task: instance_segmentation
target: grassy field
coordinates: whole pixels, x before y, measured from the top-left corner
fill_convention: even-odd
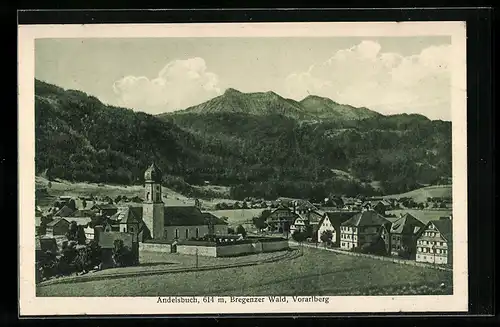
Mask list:
[[[228,222],[232,227],[237,226],[241,223],[246,229],[247,225],[249,228],[253,226],[252,219],[254,217],[259,216],[264,209],[233,209],[229,210],[217,210],[209,211],[213,214],[219,217],[228,217]]]
[[[143,271],[158,271],[181,268],[192,268],[196,267],[196,257],[192,255],[177,254],[142,251],[140,253],[140,265],[128,267],[107,269],[93,273],[93,275],[112,275],[116,273],[131,273]],[[277,258],[281,257],[287,253],[287,251],[276,251],[278,252],[273,252],[254,254],[238,257],[218,258],[214,257],[198,256],[198,267],[207,266],[224,265],[243,262],[248,263]]]
[[[417,202],[425,202],[428,197],[447,197],[452,198],[452,185],[438,185],[436,186],[430,186],[410,191],[410,192],[400,194],[383,196],[386,198],[396,198],[396,199],[405,197],[412,198]]]
[[[378,260],[337,254],[332,252],[315,249],[304,248],[304,256],[290,260],[245,267],[206,271],[124,278],[67,284],[49,285],[37,288],[37,296],[57,296],[61,297],[94,296],[210,296],[225,296],[236,295],[240,296],[293,295],[375,295],[452,294],[452,272],[396,264]],[[444,288],[438,287],[442,283],[446,284]]]
[[[144,197],[144,189],[142,185],[116,185],[89,183],[77,183],[61,180],[51,182],[51,188],[48,187],[49,180],[37,175],[35,178],[36,189],[46,189],[48,194],[37,198],[37,205],[43,208],[50,207],[59,196],[87,196],[91,195],[98,196],[108,196],[114,199],[119,195],[126,196],[130,198],[135,196]],[[162,186],[162,193],[164,197],[163,201],[168,205],[175,206],[194,205],[194,199],[187,197],[168,188]],[[206,200],[202,200],[202,206],[209,208],[213,207],[216,203],[223,202],[231,203],[235,200],[217,199],[211,199],[211,201]]]

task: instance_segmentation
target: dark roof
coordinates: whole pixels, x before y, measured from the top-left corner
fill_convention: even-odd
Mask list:
[[[205,218],[205,220],[207,224],[210,223],[214,225],[228,225],[228,223],[222,219],[208,212],[203,212],[202,214]]]
[[[95,208],[97,208],[103,210],[117,209],[117,206],[113,204],[109,203],[99,203],[101,204],[96,204],[92,207]]]
[[[91,217],[95,215],[96,213],[96,211],[88,209],[81,209],[73,212],[70,216],[73,217]]]
[[[71,216],[74,212],[76,210],[74,210],[69,207],[65,205],[62,208],[54,214],[54,216],[63,217]]]
[[[321,219],[319,221],[317,225],[318,226],[317,229],[319,229],[319,228],[327,218],[329,219],[328,215],[326,214],[324,215],[323,215]]]
[[[36,237],[35,240],[35,249],[38,251],[51,251],[56,252],[58,249],[57,243],[55,239],[53,238],[44,238]]]
[[[452,221],[448,219],[446,220],[438,220],[430,221],[429,224],[433,224],[439,231],[446,240],[453,243]]]
[[[341,224],[346,221],[350,219],[356,214],[361,213],[358,211],[329,211],[325,213],[329,216],[330,221],[334,224]]]
[[[76,222],[78,226],[85,226],[89,224],[92,220],[90,217],[64,217],[64,219],[70,223],[73,221],[75,221]]]
[[[347,226],[380,226],[390,224],[390,221],[389,221],[380,215],[376,212],[372,210],[369,210],[358,213],[351,218],[340,225]]]
[[[116,213],[109,218],[113,220],[114,220],[121,224],[125,224],[129,223],[140,222],[142,218],[142,208],[140,207],[125,207],[123,208],[122,208]]]
[[[164,214],[164,222],[165,226],[185,226],[206,225],[205,217],[197,207],[191,206],[169,206],[165,207]]]
[[[390,232],[400,234],[415,234],[419,232],[425,225],[419,220],[407,212],[405,215],[393,222],[391,228]]]
[[[63,218],[57,218],[53,220],[47,224],[47,227],[52,227],[58,224],[59,222],[64,221],[67,223],[69,223],[68,221]]]

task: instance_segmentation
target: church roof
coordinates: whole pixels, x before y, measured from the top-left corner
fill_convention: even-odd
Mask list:
[[[198,226],[211,224],[216,225],[226,225],[229,224],[222,219],[208,212],[203,212],[198,208],[194,206],[164,206],[164,226]],[[132,205],[121,208],[119,212],[112,216],[111,219],[122,222],[135,220],[139,221],[143,220],[143,205],[137,205]]]
[[[153,162],[149,168],[145,171],[144,176],[145,181],[161,182],[162,177],[162,173],[160,169],[158,168],[154,162]]]
[[[164,214],[164,222],[165,226],[187,226],[202,225],[206,225],[206,221],[204,216],[199,209],[193,206],[169,206],[165,207]]]
[[[228,225],[228,223],[222,219],[216,216],[211,213],[207,212],[203,212],[202,214],[205,218],[206,223],[210,223],[214,225]]]

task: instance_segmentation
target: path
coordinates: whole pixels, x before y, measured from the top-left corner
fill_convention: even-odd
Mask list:
[[[279,251],[284,252],[276,255],[269,258],[256,260],[250,260],[239,262],[233,262],[229,264],[202,265],[197,267],[193,266],[175,266],[171,268],[147,269],[150,267],[140,266],[109,269],[83,275],[55,278],[41,282],[36,286],[43,286],[57,284],[83,282],[96,280],[128,277],[175,273],[201,271],[242,267],[262,264],[294,259],[303,255],[298,250],[293,249],[286,251]],[[127,268],[139,268],[134,270],[122,271]]]

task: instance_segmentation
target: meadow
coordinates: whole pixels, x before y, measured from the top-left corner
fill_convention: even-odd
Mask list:
[[[452,294],[452,272],[397,264],[373,259],[350,256],[317,249],[303,248],[304,255],[294,259],[245,267],[183,273],[179,274],[166,274],[91,281],[68,284],[57,284],[37,287],[37,296],[77,297],[132,296],[237,296],[302,295],[330,296],[343,295],[404,295],[427,294]]]

